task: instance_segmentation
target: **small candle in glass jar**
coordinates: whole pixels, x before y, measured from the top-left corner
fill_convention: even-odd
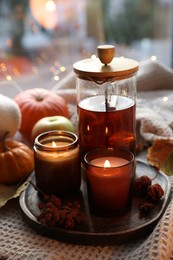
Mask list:
[[[59,197],[65,197],[70,195],[76,192],[80,189],[81,180],[80,163],[79,149],[78,144],[78,140],[77,136],[73,133],[66,131],[50,131],[44,133],[40,135],[35,139],[34,148],[35,170],[36,182],[36,186],[46,194],[53,194]]]
[[[86,154],[84,160],[84,165],[85,165],[88,190],[89,197],[92,208],[97,209],[103,211],[116,211],[125,208],[128,204],[131,198],[131,184],[134,177],[134,157],[132,153],[125,150],[118,150],[111,148],[103,148],[94,150]]]

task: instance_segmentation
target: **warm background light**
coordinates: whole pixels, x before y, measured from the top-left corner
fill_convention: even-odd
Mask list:
[[[42,26],[47,29],[54,29],[57,25],[58,21],[58,17],[57,13],[56,6],[55,2],[52,0],[30,0],[30,6],[31,12],[36,21]]]
[[[45,4],[45,8],[48,12],[52,12],[56,11],[56,6],[54,1],[52,0],[47,0]]]

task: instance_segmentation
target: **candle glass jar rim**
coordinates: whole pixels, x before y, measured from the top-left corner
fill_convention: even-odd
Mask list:
[[[34,146],[38,149],[40,149],[44,151],[60,151],[69,150],[75,148],[78,144],[78,138],[76,134],[72,132],[63,130],[51,130],[53,131],[48,131],[43,133],[39,135],[35,138]],[[53,137],[57,138],[58,142],[60,140],[65,142],[66,140],[72,141],[67,144],[68,145],[56,146],[49,146],[41,142],[45,141],[46,142],[54,141],[57,139],[50,139]]]
[[[84,159],[84,163],[87,165],[89,165],[96,168],[103,168],[103,166],[100,166],[92,164],[91,161],[94,159],[110,156],[113,157],[117,156],[116,157],[125,159],[129,162],[122,164],[124,165],[116,166],[112,166],[111,169],[116,168],[121,168],[126,166],[134,162],[134,154],[132,152],[122,149],[118,149],[110,147],[106,148],[98,148],[94,150],[90,151],[86,154],[85,153]],[[89,155],[91,157],[89,161],[88,159]]]

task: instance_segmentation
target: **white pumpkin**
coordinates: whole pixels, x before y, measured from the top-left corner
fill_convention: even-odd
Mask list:
[[[4,95],[0,94],[0,137],[1,139],[4,135],[4,132],[7,132],[8,130],[9,134],[8,133],[7,138],[9,137],[13,137],[19,129],[21,124],[21,112],[19,107],[17,103],[12,99]]]

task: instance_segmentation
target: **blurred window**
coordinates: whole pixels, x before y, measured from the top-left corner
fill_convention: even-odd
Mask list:
[[[172,64],[172,0],[166,0],[79,0],[7,0],[0,0],[0,61],[1,77],[8,79],[21,77],[23,75],[33,75],[41,80],[42,84],[48,87],[68,72],[72,68],[72,64],[76,61],[83,58],[88,57],[95,52],[98,44],[108,43],[116,45],[116,55],[121,55],[135,59],[139,61],[146,59],[158,59],[169,66]]]

